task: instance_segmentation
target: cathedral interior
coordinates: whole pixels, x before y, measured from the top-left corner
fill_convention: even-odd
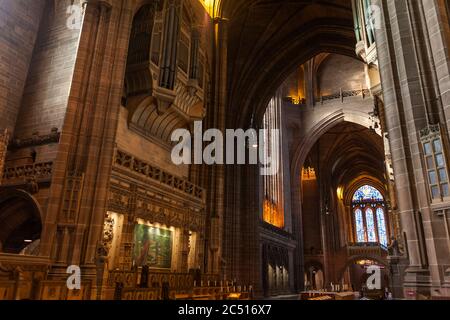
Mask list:
[[[450,155],[450,0],[55,0],[0,0],[0,300],[208,300],[245,299],[344,300],[371,299],[450,300],[450,201],[448,159]],[[191,133],[198,122],[206,129],[276,130],[276,173],[262,176],[260,163],[173,163],[174,131],[181,129]],[[374,270],[376,285],[371,285],[369,270]],[[248,143],[245,150],[259,149],[260,145]]]

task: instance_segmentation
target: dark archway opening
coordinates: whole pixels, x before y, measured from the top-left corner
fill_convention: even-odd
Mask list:
[[[25,192],[16,191],[14,192],[4,192],[0,194],[0,252],[12,254],[19,254],[26,248],[40,239],[42,230],[42,222],[39,210],[33,198]]]

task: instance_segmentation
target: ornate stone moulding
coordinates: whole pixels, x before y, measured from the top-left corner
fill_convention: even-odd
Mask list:
[[[175,200],[169,193],[165,194],[157,194],[153,191],[145,193],[139,192],[139,187],[131,183],[132,186],[131,191],[125,189],[116,183],[112,183],[110,188],[108,204],[108,210],[114,212],[126,214],[154,223],[158,223],[179,228],[187,227],[189,230],[201,232],[204,227],[204,222],[205,218],[203,204],[199,203],[185,203]]]
[[[205,217],[205,193],[203,189],[182,178],[173,175],[159,168],[142,161],[120,150],[116,150],[115,164],[112,172],[108,202],[108,211],[115,212],[141,218],[152,223],[157,223],[180,228],[187,228],[192,231],[203,233]]]
[[[23,148],[43,145],[55,143],[59,143],[61,133],[58,132],[58,128],[53,128],[49,134],[43,135],[35,134],[31,137],[23,139],[16,138],[12,139],[8,147],[9,150],[15,150]]]
[[[422,139],[431,138],[438,136],[440,136],[440,128],[439,124],[435,124],[437,125],[430,125],[420,130],[420,136]]]
[[[13,167],[9,167],[4,169],[2,180],[2,185],[7,187],[10,186],[24,186],[29,192],[33,194],[37,193],[39,189],[39,185],[45,185],[50,183],[52,175],[53,167],[53,162],[47,162],[45,163],[37,163],[28,165]]]
[[[48,257],[31,256],[11,254],[0,253],[0,271],[3,272],[26,271],[47,271],[51,263]]]
[[[171,136],[174,130],[181,128],[189,128],[194,121],[201,120],[205,117],[206,113],[203,100],[198,91],[198,86],[190,82],[177,81],[174,90],[157,87],[153,90],[152,95],[130,97],[127,105],[129,112],[128,120],[130,127],[136,129],[142,134],[157,138],[162,142],[168,145],[172,145]]]

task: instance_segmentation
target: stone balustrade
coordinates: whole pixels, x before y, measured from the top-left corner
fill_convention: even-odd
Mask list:
[[[386,258],[388,254],[388,252],[387,247],[384,246],[378,243],[349,243],[347,247],[348,255],[351,256],[374,256],[382,258]]]

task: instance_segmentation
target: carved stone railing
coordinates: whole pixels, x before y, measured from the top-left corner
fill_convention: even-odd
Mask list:
[[[363,99],[369,96],[370,96],[370,90],[366,89],[361,89],[357,90],[339,90],[341,91],[333,94],[329,95],[322,96],[319,100],[315,101],[319,103],[324,103],[324,102],[337,99],[341,99],[343,101],[344,98],[360,96],[362,96]]]
[[[206,194],[204,189],[182,178],[176,176],[157,167],[139,159],[120,150],[116,150],[115,161],[116,166],[129,170],[168,187],[176,191],[201,200],[204,203]]]
[[[6,168],[4,171],[2,183],[5,184],[12,184],[18,182],[24,182],[28,179],[33,178],[37,180],[44,180],[42,179],[50,180],[52,175],[53,163],[51,162],[46,162],[44,163],[38,163],[27,165]]]
[[[371,93],[369,89],[359,89],[355,90],[341,90],[338,92],[328,95],[321,96],[321,97],[314,102],[319,103],[323,104],[323,103],[328,101],[340,99],[342,103],[343,102],[345,98],[361,96],[364,100],[367,96],[368,98],[371,94]],[[297,99],[290,97],[285,97],[284,99],[285,101],[295,105],[304,106],[306,105],[306,100],[304,99]]]
[[[0,253],[0,272],[12,272],[18,269],[22,271],[46,271],[50,265],[50,261],[47,257],[43,257],[24,255],[12,254]]]
[[[387,258],[388,254],[388,252],[387,247],[378,243],[349,243],[347,247],[348,255],[351,256],[373,256],[383,258]]]

